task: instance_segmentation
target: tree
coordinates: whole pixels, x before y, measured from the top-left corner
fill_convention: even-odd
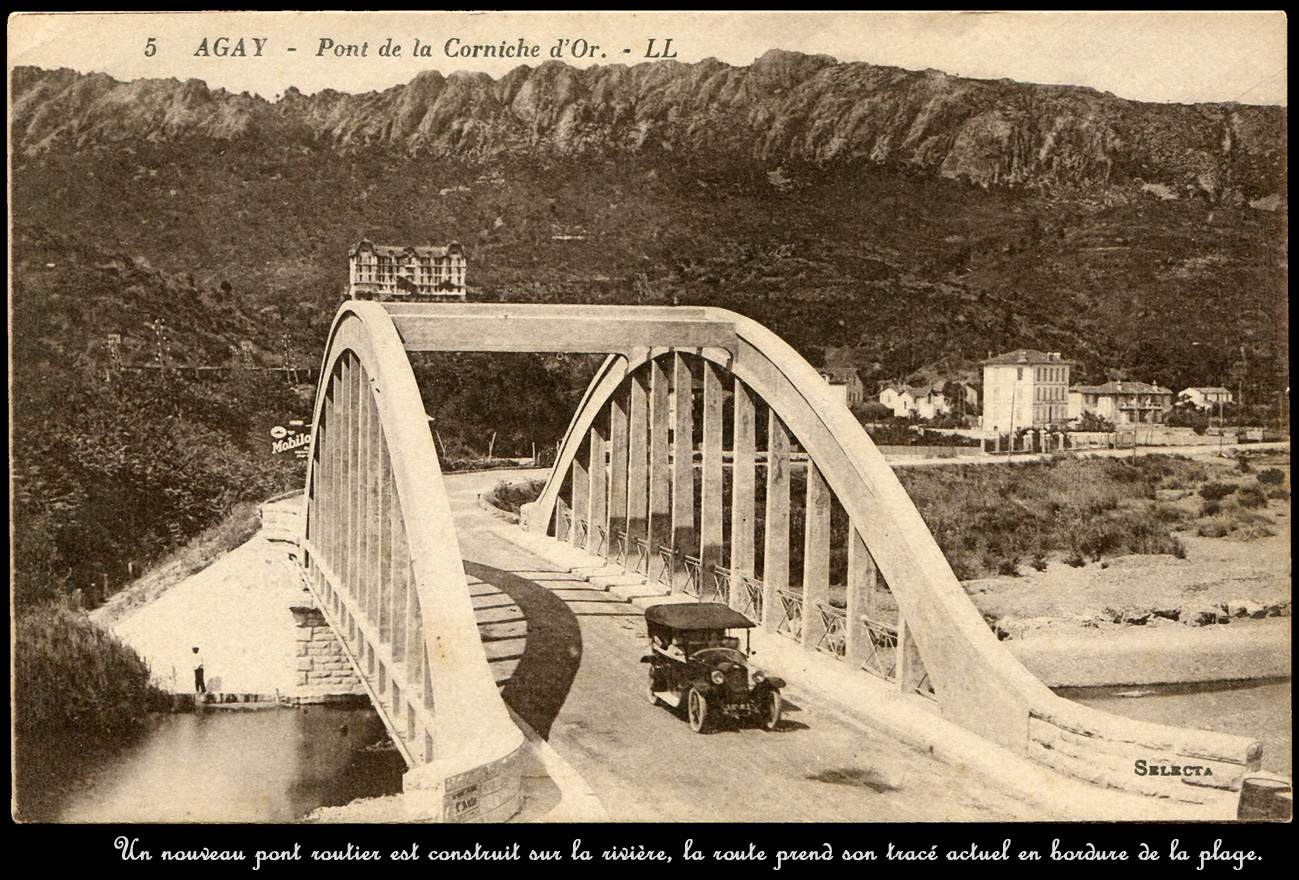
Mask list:
[[[1086,410],[1078,421],[1077,430],[1088,432],[1095,432],[1112,433],[1115,429],[1114,424],[1108,420],[1092,412]]]

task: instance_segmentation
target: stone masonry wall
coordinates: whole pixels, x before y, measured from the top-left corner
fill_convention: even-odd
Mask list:
[[[313,694],[364,694],[364,689],[344,651],[343,646],[318,609],[295,607],[293,612],[298,622],[297,638],[297,684],[302,691]]]

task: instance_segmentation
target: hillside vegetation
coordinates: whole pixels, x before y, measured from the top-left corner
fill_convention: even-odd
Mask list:
[[[15,588],[19,603],[73,589],[116,588],[138,567],[213,524],[236,503],[302,484],[301,463],[270,456],[268,428],[289,418],[311,418],[311,389],[257,369],[198,379],[187,373],[116,371],[107,336],[119,334],[122,363],[148,364],[162,345],[172,364],[317,367],[347,276],[346,251],[357,241],[466,244],[471,301],[700,304],[728,307],[765,323],[814,363],[840,348],[870,386],[943,359],[962,364],[1020,346],[1067,353],[1081,382],[1102,382],[1113,373],[1174,388],[1232,383],[1252,402],[1271,401],[1289,384],[1284,108],[1140,105],[1085,90],[975,81],[773,52],[751,67],[667,64],[579,71],[550,63],[501,78],[423,74],[409,85],[370,95],[290,93],[276,103],[167,79],[120,84],[105,76],[23,69],[15,71],[11,170]],[[420,359],[415,365],[443,455],[527,455],[559,440],[593,365],[590,359],[480,356]]]

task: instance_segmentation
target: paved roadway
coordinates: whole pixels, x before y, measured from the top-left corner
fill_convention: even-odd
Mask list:
[[[709,735],[696,735],[674,710],[649,705],[645,692],[643,612],[508,540],[511,528],[477,505],[477,496],[503,479],[520,479],[521,474],[488,473],[447,476],[447,486],[485,642],[505,698],[589,782],[613,821],[915,821],[1041,819],[1029,807],[973,776],[851,721],[831,705],[812,699],[793,684],[786,691],[786,715],[778,731],[725,727]]]

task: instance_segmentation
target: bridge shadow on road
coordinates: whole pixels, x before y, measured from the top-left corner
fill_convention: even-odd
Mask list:
[[[544,739],[548,739],[552,723],[564,704],[579,666],[582,654],[582,642],[578,619],[565,602],[543,586],[503,570],[466,560],[464,564],[464,572],[506,593],[521,610],[527,622],[527,635],[524,650],[512,675],[502,688],[502,699]]]

